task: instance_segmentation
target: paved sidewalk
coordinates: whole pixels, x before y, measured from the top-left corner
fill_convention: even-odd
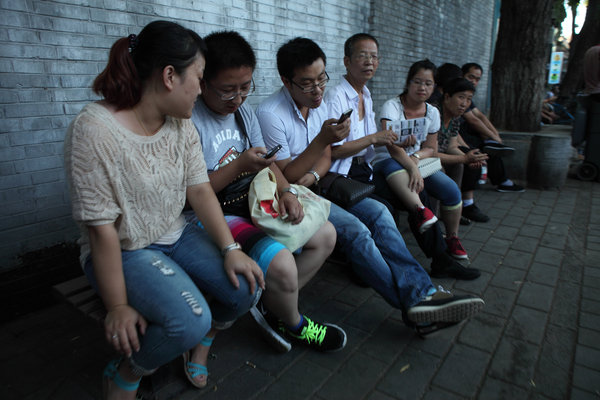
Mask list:
[[[486,302],[483,312],[471,320],[422,340],[402,324],[400,312],[391,308],[372,290],[353,285],[339,265],[327,264],[301,293],[301,311],[320,320],[334,322],[342,326],[348,334],[348,343],[344,351],[323,355],[299,347],[284,355],[274,353],[263,340],[249,316],[244,317],[229,330],[218,336],[212,349],[216,357],[209,362],[209,387],[200,392],[188,384],[183,375],[181,358],[162,368],[151,378],[144,379],[141,391],[157,399],[359,399],[378,400],[401,399],[600,399],[600,184],[570,180],[561,191],[541,191],[529,189],[523,194],[498,193],[488,188],[477,192],[477,205],[491,216],[491,222],[461,227],[463,243],[469,252],[473,266],[482,270],[482,276],[474,281],[434,280],[458,293],[470,293],[482,296]],[[99,399],[101,394],[101,371],[111,356],[99,326],[67,305],[57,305],[9,323],[0,329],[0,399]],[[415,256],[420,253],[412,236],[405,230],[404,236]],[[417,256],[428,269],[429,261]]]

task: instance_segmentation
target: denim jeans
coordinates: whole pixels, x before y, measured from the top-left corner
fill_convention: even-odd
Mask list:
[[[368,284],[390,304],[395,307],[405,310],[421,301],[423,297],[427,295],[433,287],[429,276],[409,252],[391,214],[385,205],[374,199],[367,198],[350,207],[347,211],[332,203],[329,219],[336,229],[338,241],[357,275]]]
[[[260,295],[258,289],[252,295],[245,277],[238,275],[241,287],[236,290],[228,278],[223,267],[223,259],[218,248],[204,230],[192,224],[188,224],[178,241],[171,245],[151,245],[142,249],[131,251],[122,251],[123,270],[127,292],[128,304],[139,312],[148,322],[146,333],[139,336],[141,342],[140,351],[132,354],[132,361],[134,365],[148,372],[168,362],[198,344],[211,327],[211,320],[216,327],[227,325],[246,312]],[[98,289],[90,256],[86,263],[84,270],[93,287]],[[209,294],[213,297],[210,308],[202,293]]]

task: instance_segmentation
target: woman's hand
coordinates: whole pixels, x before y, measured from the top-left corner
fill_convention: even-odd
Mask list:
[[[473,149],[468,151],[468,152],[464,154],[465,162],[463,163],[468,164],[481,163],[489,158],[487,154],[483,153],[481,153],[479,149]]]
[[[420,173],[419,168],[415,165],[408,167],[407,171],[409,176],[409,182],[408,186],[410,190],[414,192],[419,193],[424,189],[424,181]]]
[[[414,135],[410,135],[401,143],[396,145],[403,148],[408,148],[415,145],[417,142],[416,136]]]
[[[262,271],[255,261],[253,260],[240,250],[231,250],[225,254],[224,261],[224,267],[230,281],[236,289],[239,289],[239,281],[237,277],[237,273],[243,275],[249,283],[251,294],[255,293],[257,282],[259,287],[264,290],[265,288],[265,283]]]
[[[105,327],[105,335],[106,339],[113,347],[116,351],[130,357],[133,351],[139,351],[140,347],[140,342],[138,336],[138,327],[141,334],[145,334],[147,323],[143,316],[133,308],[126,304],[114,306],[108,310],[104,323]]]
[[[391,145],[395,143],[398,138],[397,134],[390,129],[386,130],[382,130],[370,135],[372,139],[372,144],[376,146]]]

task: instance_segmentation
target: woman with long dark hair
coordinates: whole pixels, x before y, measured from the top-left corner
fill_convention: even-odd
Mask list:
[[[94,81],[93,89],[103,100],[86,105],[70,125],[65,141],[65,158],[74,218],[81,228],[81,261],[86,275],[103,300],[107,313],[104,326],[106,339],[124,357],[110,362],[104,372],[105,397],[111,399],[134,399],[142,377],[190,349],[199,354],[206,354],[211,341],[206,335],[211,327],[224,328],[249,309],[264,286],[263,273],[257,265],[242,252],[232,237],[209,181],[198,136],[190,119],[203,75],[205,44],[196,33],[171,22],[155,21],[146,26],[140,34],[117,40],[111,50],[106,68]],[[205,228],[186,223],[181,213],[187,199]],[[200,386],[206,385],[206,359],[203,364],[194,363],[192,376]],[[209,307],[202,293],[210,294],[214,300]]]

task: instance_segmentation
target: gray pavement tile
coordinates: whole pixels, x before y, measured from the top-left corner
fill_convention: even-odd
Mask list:
[[[572,218],[572,214],[569,212],[557,212],[555,211],[551,213],[550,218],[550,222],[554,224],[558,223],[567,225],[571,223]],[[561,207],[561,211],[565,211],[562,209]]]
[[[509,227],[514,228],[518,230],[523,224],[523,217],[521,216],[512,215],[512,212],[510,215],[506,216],[500,221],[500,225],[504,227]]]
[[[530,207],[516,206],[518,207],[511,207],[508,212],[507,215],[508,218],[513,217],[519,217],[521,221],[521,225],[523,223],[524,219],[523,217],[529,215],[530,211]]]
[[[489,273],[494,273],[498,267],[502,262],[503,256],[498,254],[494,254],[486,251],[482,251],[477,254],[477,256],[472,259],[472,264],[482,271],[491,272]]]
[[[329,370],[334,371],[347,361],[357,350],[368,337],[368,334],[362,330],[357,329],[343,324],[338,324],[345,330],[347,337],[347,342],[345,348],[339,351],[326,353],[323,353],[311,350],[306,352],[303,357],[303,360],[314,363]]]
[[[574,283],[559,280],[558,284],[554,293],[554,299],[551,312],[550,313],[550,322],[554,324],[572,329],[576,329],[577,325],[579,304],[580,290],[580,286]]]
[[[377,390],[386,394],[396,399],[416,399],[420,398],[428,386],[437,368],[441,362],[440,358],[411,349],[407,349],[387,372],[384,377],[377,386]]]
[[[433,383],[452,392],[457,393],[465,397],[473,397],[477,392],[479,387],[485,376],[486,368],[491,357],[489,353],[464,345],[458,344],[453,346],[443,363],[435,377]]]
[[[546,232],[542,237],[540,244],[542,246],[551,248],[559,250],[563,250],[566,246],[564,239],[564,235],[558,234],[550,233]]]
[[[512,268],[507,266],[501,265],[497,270],[490,282],[491,285],[515,291],[518,291],[521,287],[524,281],[524,278],[527,271],[523,269]]]
[[[587,313],[594,314],[600,314],[600,301],[593,300],[584,298],[581,302],[581,306],[580,310]]]
[[[537,344],[541,344],[544,337],[546,323],[547,317],[547,313],[529,308],[520,306],[516,306],[513,311],[509,320],[506,330],[506,335],[511,336],[518,339]]]
[[[577,388],[573,388],[571,392],[570,400],[598,400],[599,396],[597,391],[596,393],[591,393]]]
[[[534,253],[537,248],[539,244],[539,239],[526,236],[520,234],[514,238],[511,244],[511,249],[523,251],[529,253]]]
[[[596,242],[588,242],[587,244],[587,248],[590,250],[596,251],[600,251],[600,243]]]
[[[588,347],[581,345],[577,345],[576,350],[575,363],[582,366],[592,369],[600,371],[600,350]]]
[[[549,286],[539,284],[530,282],[526,282],[522,285],[522,289],[517,300],[517,304],[544,311],[549,311],[551,308],[554,288]]]
[[[567,398],[570,385],[570,371],[572,363],[572,356],[575,346],[576,334],[574,331],[565,329],[554,325],[549,325],[545,334],[538,364],[536,370],[534,381],[536,385],[533,391],[558,400]]]
[[[202,399],[232,399],[240,400],[249,399],[264,391],[267,386],[274,381],[273,376],[259,368],[254,368],[247,366],[234,370],[225,382],[219,383],[210,390],[203,392]]]
[[[502,263],[506,266],[522,269],[528,269],[532,259],[532,253],[526,252],[510,249],[506,254]]]
[[[367,400],[393,400],[395,399],[381,392],[377,391],[372,391],[367,398]]]
[[[398,355],[405,350],[409,342],[414,338],[415,334],[413,330],[407,328],[403,323],[394,320],[388,319],[378,326],[375,332],[366,339],[360,346],[358,351],[387,363],[391,363]]]
[[[560,277],[562,280],[569,281],[579,284],[581,283],[583,275],[584,265],[576,255],[567,250],[564,253]]]
[[[380,297],[372,297],[356,307],[346,319],[345,324],[367,332],[371,332],[378,328],[379,325],[389,316],[392,311],[392,307]]]
[[[569,235],[572,230],[572,228],[570,225],[561,223],[555,223],[551,222],[546,225],[546,230],[545,228],[546,233],[563,236],[563,241],[565,236]]]
[[[545,227],[541,226],[532,225],[527,223],[522,226],[519,232],[520,235],[523,236],[530,237],[538,239],[541,238],[545,230]]]
[[[499,255],[505,255],[509,248],[511,243],[509,240],[492,237],[487,242],[485,246],[486,253],[487,252]]]
[[[555,286],[557,282],[559,274],[560,269],[556,267],[545,264],[534,262],[531,266],[527,274],[526,280],[533,282],[547,285],[551,286]]]
[[[550,200],[548,205],[546,205],[540,204],[540,201],[536,202],[537,204],[533,207],[531,209],[531,214],[536,215],[549,215],[551,214],[553,210],[554,200]]]
[[[506,318],[509,316],[514,304],[516,296],[516,292],[509,290],[492,286],[489,286],[483,297],[486,303],[485,308],[486,313],[489,313],[497,316]]]
[[[487,313],[484,311],[471,318],[461,331],[459,337],[459,342],[479,349],[488,352],[493,351],[501,337],[506,323],[505,319]]]
[[[370,288],[365,288],[354,284],[350,284],[336,294],[335,299],[338,301],[351,305],[358,305],[364,303],[368,299],[373,296],[374,291]]]
[[[598,330],[600,331],[600,315],[581,312],[580,314],[580,318],[579,325],[582,327],[591,329]]]
[[[491,237],[492,233],[491,227],[486,226],[489,224],[477,224],[470,229],[467,233],[463,235],[463,238],[468,241],[480,242],[484,243]]]
[[[585,266],[584,269],[584,280],[583,284],[587,286],[594,286],[598,287],[599,285],[596,284],[598,279],[600,279],[600,268],[596,267],[589,266]]]
[[[318,392],[319,397],[329,400],[345,400],[351,398],[362,398],[368,394],[375,386],[384,373],[389,367],[387,364],[363,354],[358,353],[353,355],[346,363],[329,378]]]
[[[494,238],[505,239],[510,240],[512,241],[517,234],[518,234],[519,230],[518,228],[509,226],[499,226],[494,230],[493,234]]]
[[[300,360],[287,370],[264,391],[259,397],[262,400],[274,400],[287,399],[291,400],[310,399],[317,388],[324,384],[331,374],[331,371],[304,360]]]
[[[451,393],[449,391],[433,386],[427,390],[422,399],[425,400],[460,400],[464,398],[459,395]]]
[[[507,337],[503,337],[494,355],[489,372],[489,376],[507,381],[525,388],[529,387],[534,376],[534,368],[537,362],[539,347],[518,339]]]
[[[577,364],[574,365],[573,372],[573,386],[582,390],[594,393],[597,395],[600,393],[600,371],[596,370],[593,370]]]
[[[578,339],[577,343],[589,347],[593,348],[600,351],[600,331],[584,328],[579,328],[577,332],[578,332]]]
[[[443,357],[451,349],[460,330],[464,325],[469,323],[468,319],[459,324],[449,327],[427,336],[424,339],[416,335],[412,339],[408,346],[412,350],[431,354],[438,357]]]
[[[473,294],[474,295],[481,296],[487,287],[490,281],[494,275],[485,271],[480,271],[481,275],[477,279],[468,281],[462,280],[457,280],[453,288],[460,290],[462,294],[463,293]],[[473,268],[477,266],[472,265]]]
[[[588,235],[587,237],[588,245],[592,243],[596,244],[600,244],[600,235],[596,236],[597,235]],[[593,250],[600,251],[600,249],[595,249]]]
[[[505,382],[488,376],[485,380],[482,388],[477,398],[484,400],[492,400],[523,399],[527,399],[527,390],[508,382]]]
[[[534,260],[539,263],[543,263],[555,266],[559,266],[563,259],[563,253],[559,250],[553,249],[546,247],[539,246],[535,254]]]
[[[530,214],[530,215],[526,217],[525,222],[526,225],[531,225],[543,227],[547,224],[549,219],[549,215],[545,214],[539,215],[541,214]]]

